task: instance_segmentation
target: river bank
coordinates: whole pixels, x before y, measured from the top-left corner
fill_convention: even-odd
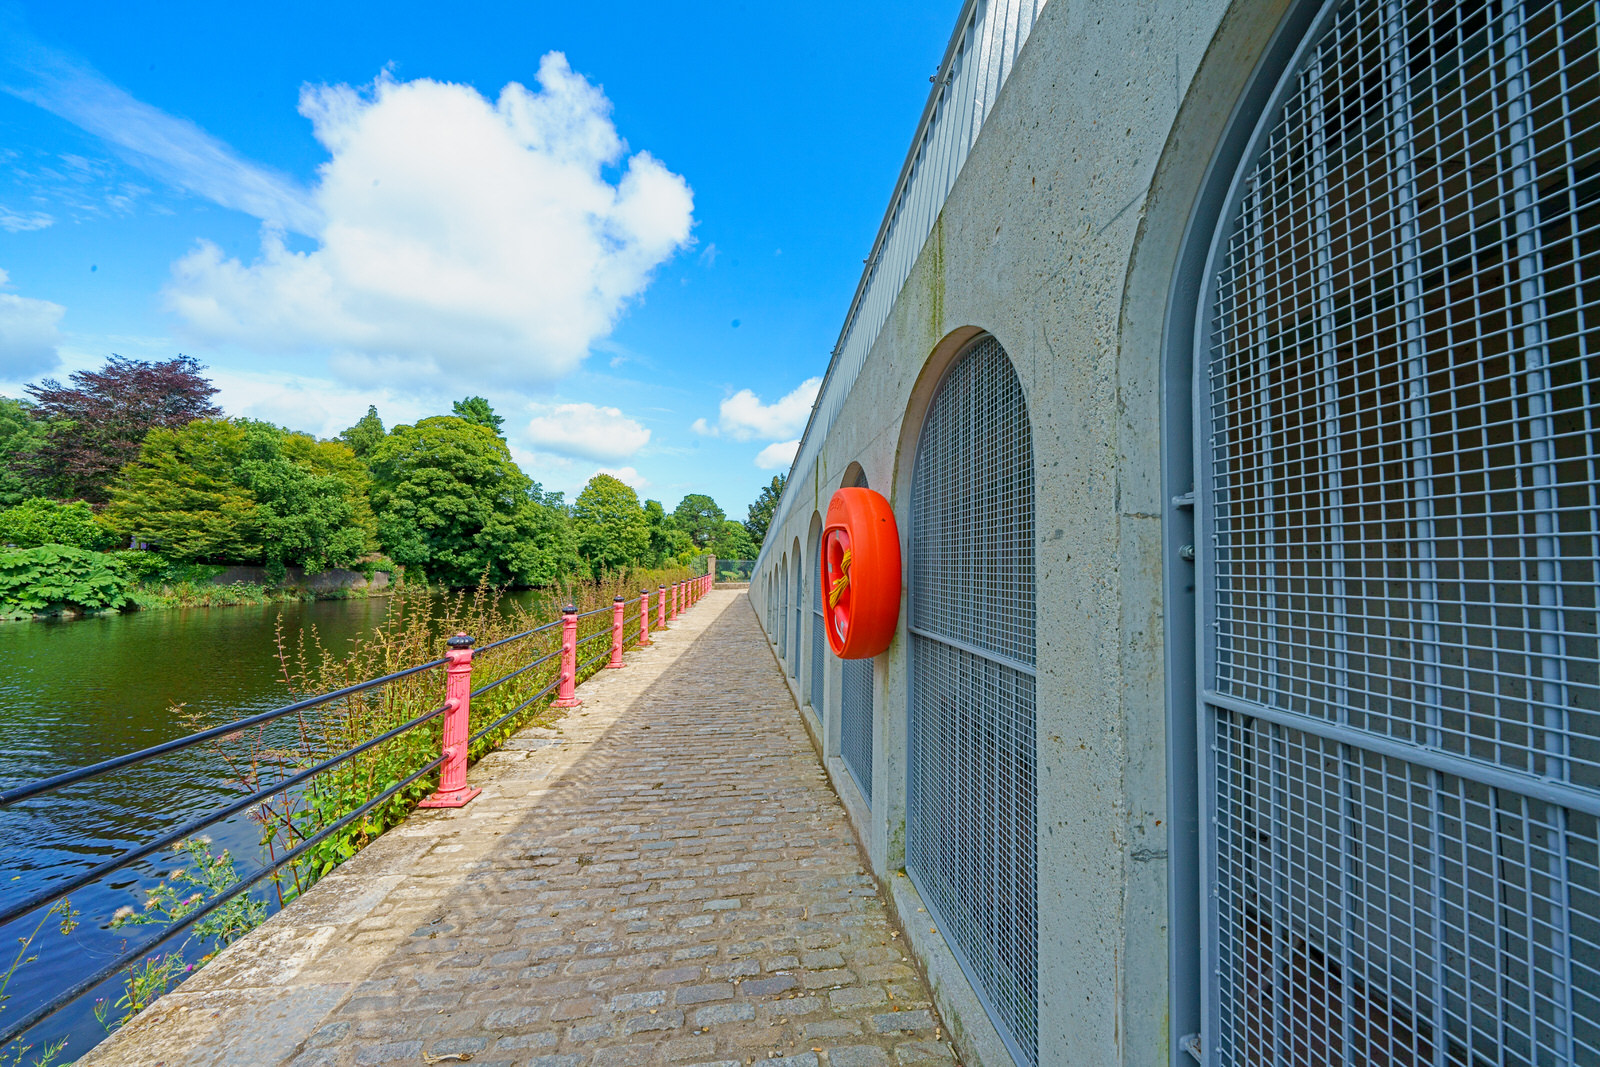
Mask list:
[[[61,605],[37,612],[0,607],[0,622],[21,622],[82,619],[164,609],[257,606],[337,600],[359,600],[392,596],[395,586],[389,571],[375,571],[370,577],[357,571],[326,571],[307,575],[293,567],[283,583],[275,585],[265,581],[265,568],[238,566],[218,569],[219,574],[206,578],[134,583],[127,591],[128,603],[121,608],[97,610]]]

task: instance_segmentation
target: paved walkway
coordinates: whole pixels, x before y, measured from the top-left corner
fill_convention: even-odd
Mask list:
[[[670,1064],[788,1067],[883,1067],[954,1062],[923,981],[904,953],[743,591],[716,590],[620,671],[605,671],[578,691],[586,702],[553,730],[530,729],[474,768],[470,779],[485,792],[464,810],[416,813],[78,1063],[86,1067],[163,1064],[318,1065],[472,1063],[477,1067],[651,1067]]]

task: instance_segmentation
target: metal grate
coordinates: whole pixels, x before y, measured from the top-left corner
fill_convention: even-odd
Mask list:
[[[907,867],[1011,1051],[1020,1062],[1037,1062],[1037,897],[1035,889],[1035,607],[1033,458],[1026,400],[1009,359],[997,341],[986,337],[962,355],[939,385],[921,431],[912,481],[910,555],[911,677]]]
[[[803,566],[798,544],[796,544],[793,565],[793,606],[792,643],[790,661],[790,673],[798,682],[801,660],[800,651],[802,642],[804,605],[806,599],[804,589]]]
[[[867,803],[871,805],[873,784],[873,660],[841,660],[840,754]],[[859,476],[854,485],[863,488],[869,488],[865,476]]]
[[[1330,7],[1262,123],[1219,237],[1209,308],[1201,513],[1202,590],[1209,600],[1202,664],[1202,738],[1210,741],[1208,896],[1206,1051],[1220,1063],[1600,1063],[1600,874],[1594,817],[1600,812],[1600,683],[1596,570],[1600,546],[1600,236],[1600,49],[1595,4],[1352,0]]]
[[[812,621],[811,636],[811,669],[809,689],[811,706],[819,718],[823,716],[824,677],[826,637],[823,627],[823,603],[821,586],[820,550],[821,538],[820,532],[813,541],[810,564]]]
[[[778,639],[777,644],[780,661],[788,655],[789,586],[788,575],[788,561],[786,553],[781,561],[777,579],[780,590],[781,601],[778,610]]]

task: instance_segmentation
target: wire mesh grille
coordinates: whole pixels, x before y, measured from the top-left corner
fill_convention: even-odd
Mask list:
[[[780,588],[780,602],[778,612],[778,639],[777,643],[780,660],[788,656],[789,606],[790,599],[788,567],[788,561],[786,553],[782,560],[777,577],[777,581]]]
[[[1035,890],[1035,625],[1033,460],[1027,408],[1019,381],[1002,347],[991,338],[978,342],[952,366],[934,396],[921,431],[911,492],[910,583],[911,674],[907,867],[1016,1059],[1037,1062],[1037,898]]]
[[[871,805],[873,786],[873,660],[841,660],[840,749],[840,754],[867,803]],[[859,476],[854,483],[856,487],[869,488],[865,476]]]
[[[793,606],[792,643],[790,659],[790,673],[798,682],[801,657],[800,652],[803,629],[803,614],[806,597],[801,556],[797,544],[793,564]]]
[[[1245,175],[1224,241],[1210,317],[1208,474],[1212,632],[1207,670],[1215,763],[1218,988],[1209,1022],[1222,1062],[1599,1063],[1594,819],[1600,787],[1600,685],[1596,569],[1600,554],[1600,404],[1600,52],[1594,4],[1346,0],[1322,25]]]
[[[823,716],[825,651],[826,640],[823,625],[823,605],[821,589],[820,546],[821,542],[820,533],[813,542],[810,563],[810,580],[812,617],[811,624],[811,669],[809,685],[810,703],[819,718]]]

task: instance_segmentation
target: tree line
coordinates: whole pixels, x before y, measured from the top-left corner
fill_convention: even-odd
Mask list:
[[[217,391],[192,357],[153,362],[113,356],[102,368],[27,385],[27,398],[0,397],[0,545],[22,550],[46,547],[110,554],[121,566],[147,576],[168,565],[255,564],[280,582],[290,566],[312,571],[402,565],[408,574],[446,585],[546,586],[563,580],[683,564],[707,552],[724,559],[754,559],[784,482],[775,477],[739,522],[729,518],[710,496],[689,493],[670,512],[611,475],[596,474],[570,504],[560,492],[547,492],[513,462],[500,418],[482,396],[455,401],[450,412],[387,428],[375,407],[335,438],[322,440],[259,420],[227,416],[213,401]]]

